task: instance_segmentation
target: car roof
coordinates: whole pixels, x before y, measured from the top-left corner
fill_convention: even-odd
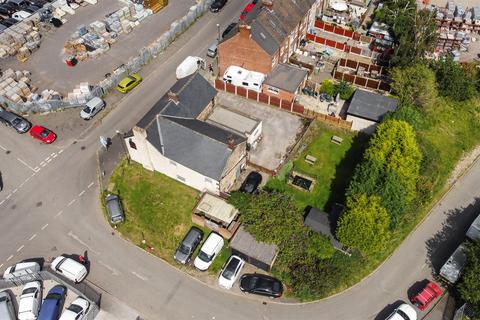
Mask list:
[[[38,125],[34,125],[31,129],[32,132],[36,133],[40,133],[44,130],[47,129],[43,127]]]
[[[81,271],[85,268],[85,266],[78,262],[70,258],[64,257],[66,259],[61,263],[60,267],[62,270],[66,270],[70,273],[76,274]]]
[[[118,196],[114,195],[108,195],[106,199],[108,210],[110,217],[115,217],[124,215],[120,205],[120,200]]]
[[[212,253],[216,246],[220,243],[224,244],[223,238],[219,235],[213,232],[212,231],[203,245],[202,244],[201,251],[202,251],[206,253]]]
[[[121,80],[118,84],[118,85],[123,87],[125,86],[133,80],[129,77],[131,76],[127,76]]]
[[[199,229],[196,227],[191,227],[187,234],[182,242],[183,244],[187,243],[190,244],[196,239],[198,235],[203,235],[203,232]]]

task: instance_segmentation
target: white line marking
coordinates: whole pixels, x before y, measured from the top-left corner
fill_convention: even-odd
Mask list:
[[[68,235],[84,246],[90,251],[91,251],[96,254],[99,254],[99,252],[93,249],[83,241],[76,235],[71,231],[69,231]]]
[[[29,177],[31,178],[35,176],[36,172],[40,171],[39,170],[35,172]]]
[[[4,200],[3,199],[0,203],[0,205],[4,203],[6,201]]]
[[[0,269],[3,265],[5,264],[0,264]]]
[[[37,165],[34,169],[37,173],[40,169]]]
[[[57,153],[60,154],[65,150],[62,149]]]
[[[6,148],[1,145],[0,144],[0,148],[4,150],[4,151],[8,150]]]
[[[68,203],[67,206],[68,207],[72,205],[76,200],[77,199],[74,199]]]
[[[63,212],[63,210],[61,210],[54,216],[56,217],[60,216]]]
[[[32,241],[37,235],[38,234],[33,234],[28,240],[28,241]]]
[[[40,167],[45,167],[46,165],[46,163],[44,163],[40,165],[42,166]]]
[[[59,155],[55,154],[51,157],[54,158],[55,158]]]
[[[24,245],[20,246],[16,251],[17,252],[21,251],[24,247]]]
[[[86,187],[88,188],[92,187],[94,184],[94,182],[92,182]]]
[[[50,157],[49,155],[47,158],[46,157],[44,161],[49,162],[48,159],[49,161]]]
[[[12,192],[12,194],[16,193],[18,190],[18,188],[15,188]]]
[[[27,182],[32,178],[30,177],[28,177],[24,182],[26,183]]]
[[[85,190],[81,191],[78,195],[78,197],[81,197],[85,192]]]
[[[112,275],[117,276],[119,276],[121,273],[119,271],[103,262],[103,261],[99,260],[101,261],[98,261],[98,263],[105,267],[107,269],[112,272]]]
[[[146,281],[149,279],[147,278],[146,277],[139,274],[133,271],[132,270],[132,274],[144,281]]]
[[[35,172],[35,170],[24,161],[21,159],[17,157],[17,160],[33,171]]]
[[[11,193],[6,196],[6,200],[10,198],[12,194]]]
[[[51,159],[46,160],[47,163],[49,163],[53,160]]]
[[[24,187],[23,186],[25,183],[25,181],[21,183],[18,188]]]
[[[47,223],[40,229],[43,230],[48,227],[49,224]]]
[[[15,256],[11,255],[7,258],[6,262],[7,261],[8,262],[10,260]]]
[[[53,154],[52,152],[50,156],[52,156],[56,154],[54,151]]]

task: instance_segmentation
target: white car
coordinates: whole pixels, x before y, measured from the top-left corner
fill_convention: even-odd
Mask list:
[[[15,12],[12,16],[12,18],[18,21],[21,21],[31,16],[31,13],[21,10],[17,12]]]
[[[59,320],[79,320],[84,319],[85,316],[88,311],[90,304],[87,300],[81,297],[79,297],[73,301],[70,306],[66,308],[64,312],[62,314]]]
[[[87,275],[87,271],[86,267],[82,264],[72,259],[62,256],[58,256],[60,257],[55,258],[50,267],[54,271],[64,276],[73,282],[78,283],[82,281]]]
[[[18,312],[18,320],[36,320],[40,309],[42,298],[42,284],[38,281],[34,281],[32,282],[28,282],[24,287],[21,295],[19,299]]]
[[[221,272],[218,280],[219,286],[220,286],[226,289],[231,289],[233,285],[238,277],[242,268],[246,262],[241,258],[235,255],[232,255],[227,262]]]
[[[409,305],[404,303],[394,310],[394,312],[387,317],[386,320],[417,320],[417,314],[413,307]]]
[[[219,253],[223,247],[224,243],[223,238],[219,234],[212,232],[202,246],[199,253],[194,261],[194,266],[201,271],[207,270],[212,263],[215,258]]]
[[[9,267],[4,271],[3,277],[5,279],[10,279],[27,275],[30,275],[39,272],[41,269],[40,265],[36,262],[21,262]]]

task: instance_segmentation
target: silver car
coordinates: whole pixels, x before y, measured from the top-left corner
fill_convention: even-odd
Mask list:
[[[14,113],[10,112],[6,110],[2,107],[0,107],[0,122],[3,122],[5,125],[13,127],[18,133],[25,133],[29,131],[31,127],[31,123],[26,120],[22,117]]]
[[[109,217],[111,223],[114,224],[120,223],[124,221],[124,214],[120,201],[119,197],[117,195],[109,194],[106,198],[106,205]]]

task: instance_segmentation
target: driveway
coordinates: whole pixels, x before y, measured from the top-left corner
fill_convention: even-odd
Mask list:
[[[283,162],[290,148],[294,145],[297,140],[297,136],[301,133],[303,127],[302,118],[288,112],[278,109],[237,96],[223,92],[219,92],[217,96],[219,104],[246,114],[254,117],[262,121],[262,139],[255,150],[250,151],[250,157],[249,161],[257,165],[272,171],[277,169]]]

